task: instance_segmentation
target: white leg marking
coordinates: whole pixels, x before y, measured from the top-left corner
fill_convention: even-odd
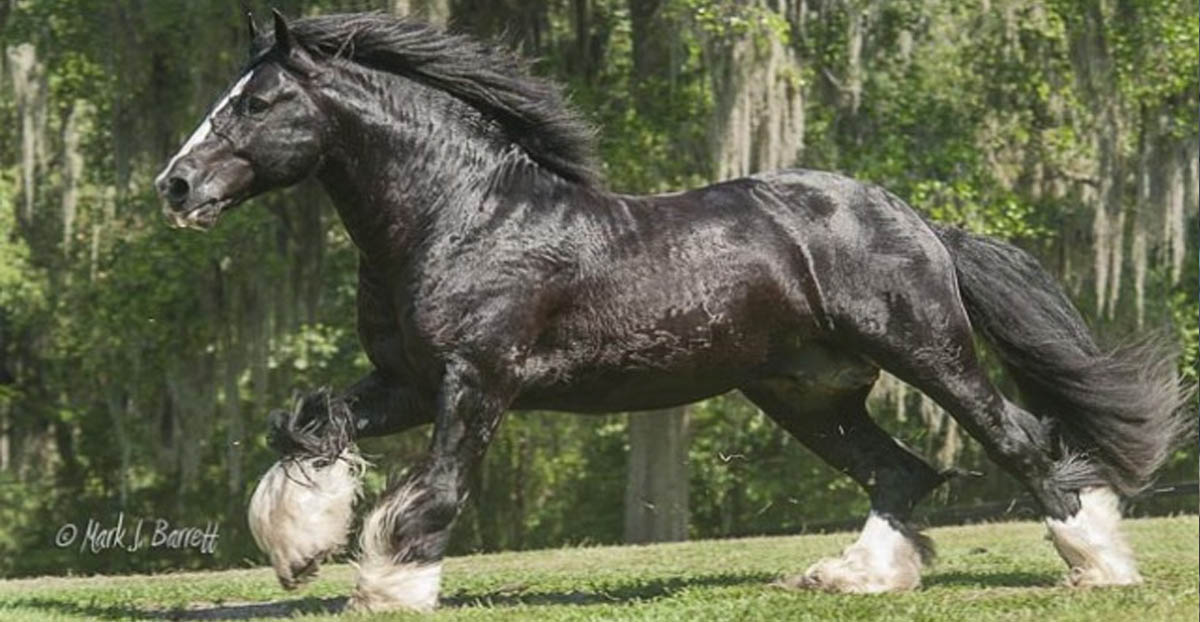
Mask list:
[[[426,613],[432,611],[437,606],[442,568],[441,561],[428,564],[408,564],[377,563],[365,561],[358,565],[357,584],[346,609],[358,612],[375,612],[393,610],[406,610]]]
[[[816,588],[845,593],[874,593],[915,589],[920,586],[920,575],[924,562],[932,555],[929,541],[913,532],[907,533],[897,529],[886,519],[872,511],[866,522],[858,540],[844,551],[841,557],[822,559],[809,568],[805,574],[785,581],[784,585],[792,587]]]
[[[316,466],[317,459],[282,460],[274,464],[259,482],[250,502],[248,515],[251,531],[260,549],[268,554],[281,584],[285,589],[293,589],[316,574],[320,562],[345,546],[353,515],[353,506],[360,493],[360,477],[367,465],[351,446],[344,451],[340,459],[331,464],[320,467]]]
[[[254,72],[251,70],[238,80],[230,90],[213,108],[177,153],[173,156],[165,167],[155,179],[155,184],[159,185],[179,160],[209,136],[212,129],[212,119],[220,112],[235,98],[241,94]]]
[[[404,610],[430,612],[437,606],[442,566],[440,561],[429,563],[396,563],[394,548],[391,543],[397,526],[406,516],[416,498],[415,487],[410,483],[397,490],[374,509],[364,522],[360,540],[361,556],[357,565],[358,573],[356,585],[347,607],[350,611],[369,611]]]
[[[1130,549],[1119,530],[1120,515],[1119,498],[1109,487],[1090,487],[1079,491],[1081,510],[1064,521],[1047,518],[1046,523],[1056,549],[1071,569],[1066,580],[1071,586],[1131,585],[1140,583],[1142,579],[1137,569]]]

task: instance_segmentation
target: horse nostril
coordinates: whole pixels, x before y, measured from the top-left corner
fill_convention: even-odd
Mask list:
[[[167,183],[167,200],[173,203],[182,203],[188,196],[190,192],[190,185],[186,180],[180,177],[171,177]]]

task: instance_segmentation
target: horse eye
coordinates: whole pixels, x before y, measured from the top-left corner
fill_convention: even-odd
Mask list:
[[[244,102],[245,110],[251,114],[258,114],[266,111],[270,106],[270,102],[258,96],[248,96]]]

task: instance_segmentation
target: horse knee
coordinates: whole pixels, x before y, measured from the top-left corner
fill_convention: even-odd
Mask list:
[[[290,411],[272,411],[268,418],[268,444],[283,456],[294,455],[321,458],[332,463],[349,446],[353,443],[356,436],[354,415],[345,399],[333,395],[328,388],[322,388],[297,400]]]

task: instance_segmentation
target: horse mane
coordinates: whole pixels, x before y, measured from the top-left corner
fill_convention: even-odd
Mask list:
[[[483,43],[471,37],[448,33],[424,22],[375,12],[352,14],[334,14],[300,18],[288,24],[296,43],[315,56],[342,58],[370,68],[402,76],[428,85],[465,102],[499,125],[510,140],[520,146],[533,161],[566,179],[588,185],[597,184],[600,178],[593,164],[593,130],[565,102],[558,86],[551,81],[532,76],[526,61],[508,49]],[[272,36],[268,31],[257,47],[269,46]]]

